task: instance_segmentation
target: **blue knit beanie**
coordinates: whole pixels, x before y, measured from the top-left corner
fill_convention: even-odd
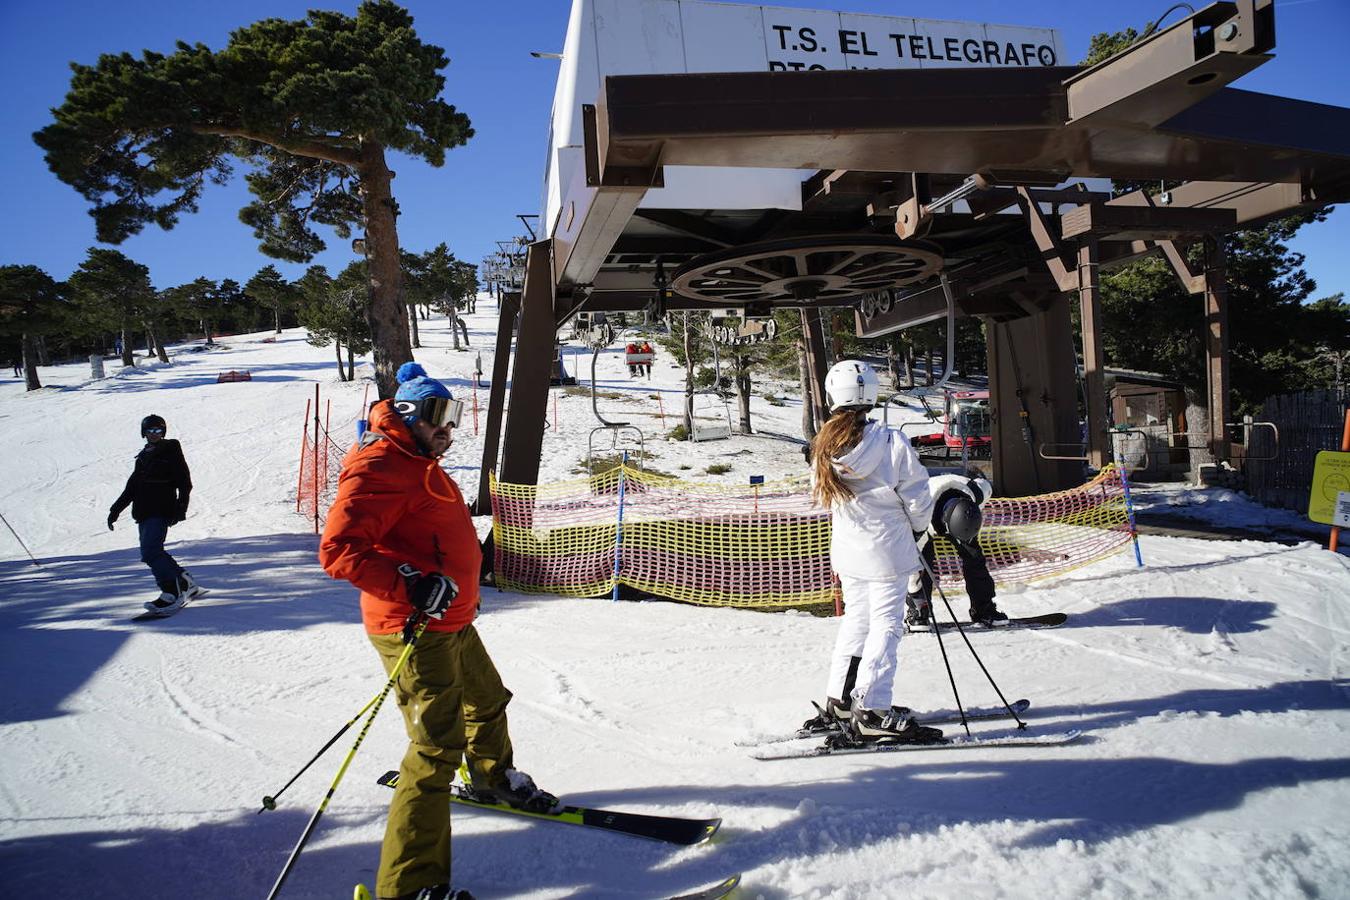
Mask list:
[[[396,374],[396,379],[400,385],[395,395],[394,401],[418,401],[433,397],[451,398],[452,394],[441,382],[429,376],[421,365],[415,362],[407,362],[400,367]],[[415,413],[402,416],[404,421],[408,426],[413,424],[418,417]]]

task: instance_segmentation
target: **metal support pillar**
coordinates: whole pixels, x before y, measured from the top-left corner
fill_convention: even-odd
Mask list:
[[[1209,443],[1210,452],[1217,461],[1227,460],[1231,455],[1225,423],[1231,420],[1231,403],[1229,373],[1228,309],[1226,275],[1226,253],[1221,237],[1213,236],[1205,238],[1204,275],[1206,374],[1208,387]]]
[[[554,345],[557,329],[554,313],[554,288],[550,238],[529,245],[526,263],[526,272],[511,382],[511,399],[506,417],[501,474],[502,481],[533,485],[537,483],[547,411]]]
[[[809,372],[813,380],[810,393],[817,430],[822,426],[828,417],[828,403],[824,390],[826,371],[825,361],[826,356],[820,310],[816,309],[801,308],[800,312]]]
[[[1083,457],[1077,413],[1077,378],[1068,295],[1059,295],[1045,313],[1003,322],[990,321],[986,330],[992,413],[992,460],[994,489],[1002,496],[1026,496],[1066,489],[1083,484],[1083,461],[1079,459],[1051,459],[1047,456]]]
[[[1107,399],[1105,383],[1104,357],[1101,339],[1101,298],[1098,267],[1098,243],[1096,237],[1086,236],[1079,241],[1077,275],[1080,310],[1087,421],[1086,448],[1089,466],[1098,470],[1104,467],[1111,456],[1107,433]]]
[[[481,515],[490,512],[490,489],[488,473],[497,467],[499,454],[505,396],[509,370],[511,345],[516,325],[516,318],[520,308],[520,293],[498,288],[499,322],[490,388],[477,504],[477,509]]]

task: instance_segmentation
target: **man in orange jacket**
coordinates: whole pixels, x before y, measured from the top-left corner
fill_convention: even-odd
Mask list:
[[[479,603],[480,545],[462,493],[437,462],[451,444],[462,406],[444,385],[414,362],[399,368],[396,398],[373,405],[368,432],[344,460],[337,497],[329,513],[319,550],[319,561],[331,577],[348,580],[361,589],[362,620],[388,674],[401,654],[406,624],[420,614],[431,620],[396,682],[396,695],[410,741],[390,809],[375,888],[378,897],[435,900],[450,897],[450,787],[464,756],[469,789],[481,799],[543,813],[557,806],[557,798],[538,789],[529,776],[515,769],[505,710],[510,697],[473,625]]]

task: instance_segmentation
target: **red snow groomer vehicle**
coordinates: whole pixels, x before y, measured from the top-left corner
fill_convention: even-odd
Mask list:
[[[991,424],[990,395],[988,390],[973,391],[945,391],[944,398],[943,430],[939,433],[915,436],[912,440],[913,445],[931,452],[941,449],[946,457],[965,455],[981,457],[989,456],[991,452]]]

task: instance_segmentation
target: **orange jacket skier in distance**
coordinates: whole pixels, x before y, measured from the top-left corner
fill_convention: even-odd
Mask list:
[[[361,590],[360,601],[364,625],[368,634],[399,633],[413,611],[404,577],[397,570],[405,563],[422,572],[440,572],[453,580],[460,593],[442,618],[429,620],[428,631],[458,632],[473,621],[478,608],[481,547],[461,492],[435,459],[421,454],[409,429],[388,400],[373,405],[368,434],[376,436],[355,446],[344,459],[337,497],[329,513],[319,552],[320,563],[331,577],[349,581]]]

